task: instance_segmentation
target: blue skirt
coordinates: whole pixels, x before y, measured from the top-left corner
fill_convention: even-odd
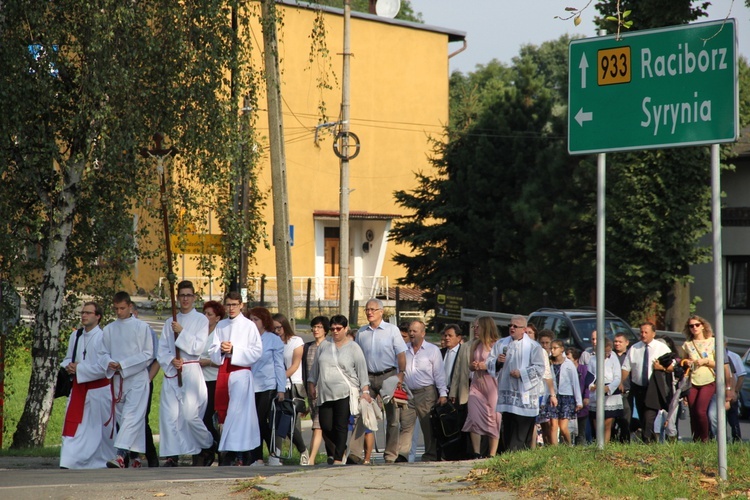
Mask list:
[[[557,398],[558,405],[556,407],[548,406],[549,419],[572,419],[576,418],[576,405],[575,396],[571,395],[558,395]]]

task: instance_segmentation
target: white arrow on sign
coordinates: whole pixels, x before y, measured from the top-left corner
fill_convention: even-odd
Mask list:
[[[588,63],[585,52],[582,55],[579,67],[581,71],[581,88],[584,89],[586,88],[586,71],[589,66]]]
[[[580,124],[578,125],[583,126],[583,123],[587,121],[592,121],[593,119],[593,112],[584,112],[582,107],[577,114],[576,113],[575,120]]]

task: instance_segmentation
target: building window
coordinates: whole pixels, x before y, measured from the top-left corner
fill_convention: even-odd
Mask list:
[[[727,258],[727,308],[732,309],[750,309],[750,304],[748,304],[748,287],[750,267],[750,256],[733,256]]]

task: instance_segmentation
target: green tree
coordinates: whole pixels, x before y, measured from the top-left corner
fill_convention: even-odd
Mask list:
[[[695,21],[707,15],[706,9],[710,6],[710,1],[676,0],[602,0],[596,3],[596,9],[601,13],[602,17],[598,17],[595,22],[602,28],[613,32],[617,31],[616,22],[606,20],[606,16],[615,16],[619,5],[620,12],[632,11],[627,19],[634,22],[629,31],[683,24]]]
[[[460,289],[468,306],[488,308],[493,288],[497,288],[501,308],[508,310],[526,310],[542,305],[541,291],[548,287],[561,297],[569,298],[576,290],[561,291],[555,284],[559,276],[548,277],[539,269],[565,248],[575,249],[570,234],[559,241],[562,231],[552,230],[548,224],[551,219],[567,228],[575,228],[579,215],[567,205],[580,202],[579,183],[586,183],[585,175],[573,183],[560,181],[570,176],[571,164],[565,154],[564,136],[566,77],[558,66],[567,67],[567,37],[537,47],[527,46],[509,68],[494,61],[467,76],[455,72],[451,77],[451,124],[446,131],[445,141],[436,141],[433,162],[438,175],[418,174],[419,187],[412,192],[398,191],[396,197],[400,204],[414,212],[414,216],[397,223],[392,233],[395,240],[410,246],[414,255],[398,254],[394,260],[406,268],[404,283],[420,286],[433,294],[439,290]],[[577,259],[586,261],[576,250]]]
[[[253,75],[238,71],[230,83],[226,77],[229,69],[249,66],[247,49],[234,42],[245,23],[232,30],[230,8],[242,9],[239,3],[208,3],[201,0],[139,2],[11,0],[0,3],[0,97],[6,104],[0,118],[0,215],[3,221],[0,243],[0,275],[27,290],[27,304],[35,316],[31,349],[32,373],[25,408],[13,439],[13,447],[40,446],[44,441],[61,341],[60,332],[70,332],[65,319],[83,293],[97,295],[105,305],[136,257],[160,257],[159,251],[145,256],[146,240],[161,248],[164,234],[147,223],[157,218],[158,196],[155,161],[142,159],[137,151],[153,145],[150,138],[155,131],[163,132],[180,151],[180,161],[172,163],[170,210],[177,233],[191,222],[205,224],[207,207],[217,208],[223,230],[232,227],[230,184],[250,163],[233,162],[240,137],[238,99],[254,85]],[[237,238],[248,238],[248,230],[234,232]]]

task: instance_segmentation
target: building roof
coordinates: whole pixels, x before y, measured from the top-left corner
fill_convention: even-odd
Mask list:
[[[365,211],[349,211],[349,220],[388,220],[403,217],[399,214],[373,213]],[[314,218],[323,219],[338,219],[340,216],[340,212],[336,210],[316,210],[312,213]]]
[[[448,35],[448,42],[455,42],[464,41],[466,37],[466,32],[458,30],[401,20],[382,17],[372,14],[355,11],[351,11],[351,17],[373,21],[382,23],[394,25]],[[314,10],[319,10],[337,15],[343,15],[343,9],[316,4],[312,4],[295,0],[277,0],[277,3],[292,7]]]
[[[424,300],[423,296],[424,292],[423,290],[416,288],[409,288],[402,286],[392,287],[392,286],[388,288],[387,296],[387,300],[396,300],[396,290],[399,289],[399,300],[404,301],[416,302],[420,302]]]

